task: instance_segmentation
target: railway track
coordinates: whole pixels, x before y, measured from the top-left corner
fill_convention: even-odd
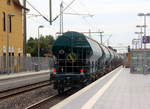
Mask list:
[[[76,92],[78,91],[73,89],[69,89],[65,91],[64,94],[60,95],[57,94],[46,98],[40,101],[25,108],[26,109],[48,109],[53,106],[62,101],[63,100]]]
[[[11,97],[13,97],[27,92],[40,88],[45,87],[51,85],[51,83],[48,79],[47,81],[45,81],[33,84],[25,86],[20,87],[13,89],[8,90],[1,92],[0,93],[0,100],[7,99]]]

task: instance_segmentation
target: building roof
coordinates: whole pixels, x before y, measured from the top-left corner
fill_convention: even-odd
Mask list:
[[[28,9],[22,5],[21,4],[19,0],[12,0],[14,4],[23,9],[28,10],[30,9]]]

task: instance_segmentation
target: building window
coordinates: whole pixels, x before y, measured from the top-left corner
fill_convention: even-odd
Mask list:
[[[9,22],[9,32],[12,32],[12,17],[10,16],[8,16]]]
[[[2,18],[3,22],[3,31],[6,31],[6,16],[4,11],[3,13],[3,20]]]
[[[11,0],[7,0],[7,4],[10,5],[11,4]]]

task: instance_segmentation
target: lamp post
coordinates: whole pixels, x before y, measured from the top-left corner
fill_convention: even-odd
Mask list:
[[[43,27],[45,26],[42,25],[38,26],[38,59],[40,56],[40,28],[45,28]]]
[[[26,52],[26,47],[27,33],[27,23],[26,10],[24,8],[23,13],[23,17],[24,15],[23,20],[23,24],[24,28],[23,26],[24,30],[24,34],[23,47],[23,53],[25,57],[26,55],[27,50]],[[23,3],[23,5],[26,9],[26,1],[28,0],[24,0]]]
[[[139,13],[138,16],[143,16],[144,18],[144,36],[146,36],[146,26],[147,28],[146,23],[146,17],[149,16],[150,16],[150,13]],[[146,43],[144,43],[144,48],[146,48]]]
[[[10,28],[11,24],[10,26],[11,21],[10,23],[10,18],[16,16],[15,14],[11,13],[7,15],[7,37],[6,46],[7,44],[6,49],[6,65],[7,73],[9,73],[9,56],[8,58],[9,54],[9,36]]]

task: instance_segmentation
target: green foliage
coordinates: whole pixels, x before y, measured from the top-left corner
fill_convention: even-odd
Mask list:
[[[40,50],[40,56],[44,56],[44,54],[51,54],[52,52],[51,48],[52,50],[52,46],[55,40],[54,40],[53,36],[49,35],[46,36],[41,36],[39,40]],[[27,48],[27,53],[32,54],[30,55],[35,57],[38,56],[38,39],[37,38],[33,38],[31,37],[27,42],[27,46],[26,44]]]

